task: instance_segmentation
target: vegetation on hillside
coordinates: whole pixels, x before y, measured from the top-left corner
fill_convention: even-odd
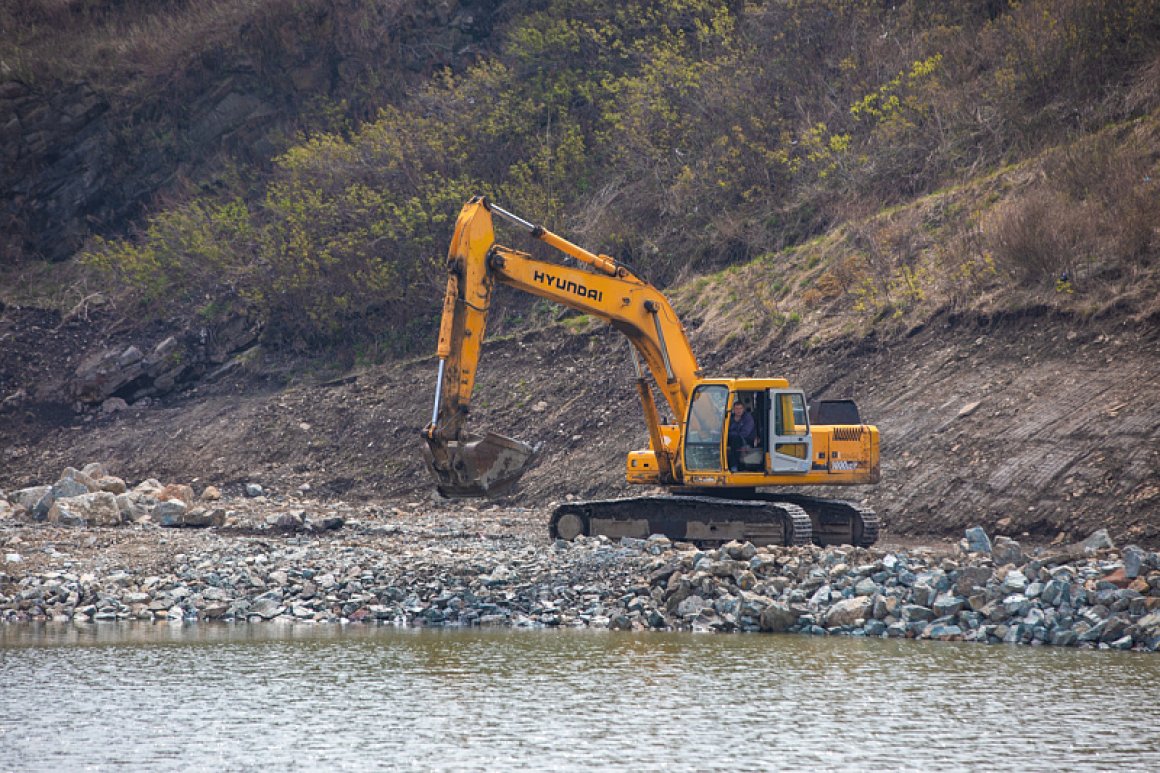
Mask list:
[[[765,309],[765,326],[791,326],[812,313],[875,322],[946,304],[968,305],[1006,285],[1067,299],[1152,278],[1158,252],[1157,109],[1160,104],[1160,0],[1044,0],[955,3],[806,0],[787,2],[544,0],[519,4],[493,32],[493,51],[462,73],[444,72],[415,94],[344,130],[305,137],[275,160],[271,179],[258,196],[234,189],[203,194],[152,216],[131,239],[95,240],[85,260],[127,282],[144,308],[170,315],[178,308],[210,318],[238,308],[262,318],[268,341],[320,347],[355,341],[389,352],[427,346],[442,287],[442,263],[455,214],[466,197],[480,192],[582,244],[619,256],[660,284],[747,263],[745,295]]]

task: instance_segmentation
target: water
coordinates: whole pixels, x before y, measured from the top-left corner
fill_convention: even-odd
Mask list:
[[[597,771],[886,769],[891,770],[1160,770],[1160,729],[1155,720],[1160,657],[1134,653],[841,638],[560,631],[422,631],[352,627],[108,625],[0,626],[0,770],[293,770],[336,769]]]

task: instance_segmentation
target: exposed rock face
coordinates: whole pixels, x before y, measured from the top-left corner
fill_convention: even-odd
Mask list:
[[[0,263],[26,257],[60,261],[72,256],[90,234],[118,235],[162,193],[194,182],[211,181],[232,163],[262,169],[281,148],[272,137],[292,133],[302,106],[320,98],[346,101],[353,115],[368,117],[386,101],[404,95],[409,82],[444,67],[467,65],[489,34],[493,3],[476,1],[396,6],[309,0],[276,19],[278,10],[257,9],[252,20],[220,39],[199,41],[204,51],[187,53],[179,70],[148,75],[127,72],[112,85],[82,81],[62,84],[50,78],[36,85],[16,80],[0,80]],[[372,36],[359,29],[379,30]]]
[[[124,347],[93,352],[80,363],[69,386],[70,398],[82,405],[100,405],[103,413],[116,412],[139,400],[164,395],[183,383],[207,375],[212,378],[215,368],[220,368],[235,353],[252,345],[259,335],[260,328],[245,316],[233,316],[212,329],[206,328],[179,336],[168,336],[146,348],[147,355],[135,344]]]
[[[25,252],[55,260],[66,259],[88,234],[88,220],[108,221],[124,215],[125,192],[134,189],[113,173],[115,137],[104,118],[110,109],[109,101],[85,83],[73,84],[52,92],[45,92],[20,82],[8,81],[0,84],[0,166],[4,171],[1,177],[0,231],[21,242],[14,244],[0,242],[0,256]]]

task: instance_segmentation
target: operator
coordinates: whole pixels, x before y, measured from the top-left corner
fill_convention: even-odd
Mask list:
[[[741,447],[757,446],[757,437],[756,424],[754,419],[743,402],[737,400],[733,405],[727,440],[729,465],[731,470],[737,470]]]

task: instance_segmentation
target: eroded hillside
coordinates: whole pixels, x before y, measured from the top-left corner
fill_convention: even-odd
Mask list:
[[[726,346],[693,331],[706,373],[784,374],[816,398],[854,396],[882,433],[883,483],[876,487],[834,492],[868,501],[882,513],[889,535],[956,535],[978,523],[990,531],[1050,540],[1065,532],[1079,537],[1106,526],[1116,540],[1160,544],[1160,342],[1154,322],[1146,330],[1120,321],[1086,322],[1049,312],[1002,318],[940,316],[916,334],[890,342],[816,348],[739,343]],[[98,458],[127,479],[154,477],[239,490],[246,482],[259,482],[273,493],[294,493],[305,483],[319,496],[411,502],[435,496],[419,455],[419,429],[427,420],[435,384],[432,358],[358,371],[320,384],[267,388],[240,370],[162,404],[105,415],[77,416],[8,410],[0,427],[5,456],[0,486],[10,488],[51,480],[64,466]],[[560,326],[487,345],[476,402],[475,425],[543,444],[539,462],[510,501],[543,510],[566,497],[603,497],[624,493],[623,454],[647,443],[625,341],[605,326],[577,335]]]

